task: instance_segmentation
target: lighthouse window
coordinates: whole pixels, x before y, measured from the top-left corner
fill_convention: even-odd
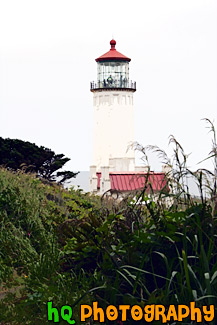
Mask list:
[[[98,77],[97,75],[98,83],[100,88],[109,87],[118,87],[122,88],[127,87],[129,80],[129,64],[130,63],[126,62],[108,61],[110,62],[99,62],[98,65],[98,73],[97,71]]]

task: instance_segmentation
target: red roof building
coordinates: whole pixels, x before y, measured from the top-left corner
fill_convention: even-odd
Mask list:
[[[110,172],[109,175],[110,182],[111,186],[110,185],[110,190],[115,190],[121,192],[125,192],[142,190],[145,186],[147,192],[153,191],[154,192],[158,192],[163,189],[167,187],[167,181],[165,175],[165,173],[161,172],[156,173],[152,172],[147,173],[143,172]],[[97,189],[100,190],[100,186],[101,174],[99,171],[97,174]]]

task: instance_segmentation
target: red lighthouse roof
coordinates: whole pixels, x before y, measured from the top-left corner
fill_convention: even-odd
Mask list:
[[[115,60],[122,61],[126,61],[130,62],[131,60],[131,59],[125,56],[119,52],[115,49],[116,42],[113,38],[110,42],[111,47],[110,51],[104,54],[96,59],[96,62],[105,61]]]

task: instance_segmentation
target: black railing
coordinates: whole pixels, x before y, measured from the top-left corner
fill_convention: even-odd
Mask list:
[[[126,89],[131,89],[135,91],[136,89],[136,82],[126,80],[117,80],[107,81],[103,80],[105,81],[98,81],[96,82],[94,81],[90,83],[90,90],[105,89],[110,89],[114,88],[121,89],[119,88]]]

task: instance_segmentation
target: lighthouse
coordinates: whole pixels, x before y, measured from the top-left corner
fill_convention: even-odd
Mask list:
[[[116,42],[113,38],[110,42],[111,47],[109,51],[96,59],[97,65],[97,80],[90,83],[90,89],[93,94],[93,151],[92,164],[90,167],[90,192],[102,195],[106,192],[110,192],[111,195],[115,194],[120,198],[131,193],[137,193],[145,189],[148,193],[151,192],[157,193],[166,187],[167,183],[168,166],[163,166],[162,172],[155,172],[151,171],[149,166],[135,166],[135,154],[133,146],[134,140],[134,116],[133,95],[136,90],[136,83],[130,80],[129,73],[129,64],[131,59],[116,50]]]
[[[103,183],[101,187],[101,192],[108,190],[110,185],[109,172],[119,171],[120,172],[125,171],[126,172],[135,170],[135,156],[132,144],[134,141],[134,116],[133,95],[136,90],[136,83],[130,80],[129,71],[130,58],[122,54],[116,50],[116,42],[113,38],[110,42],[111,47],[109,51],[96,59],[97,65],[97,80],[90,83],[90,89],[93,94],[93,150],[92,165],[90,168],[90,189],[92,193],[96,190],[97,173],[105,176]]]

